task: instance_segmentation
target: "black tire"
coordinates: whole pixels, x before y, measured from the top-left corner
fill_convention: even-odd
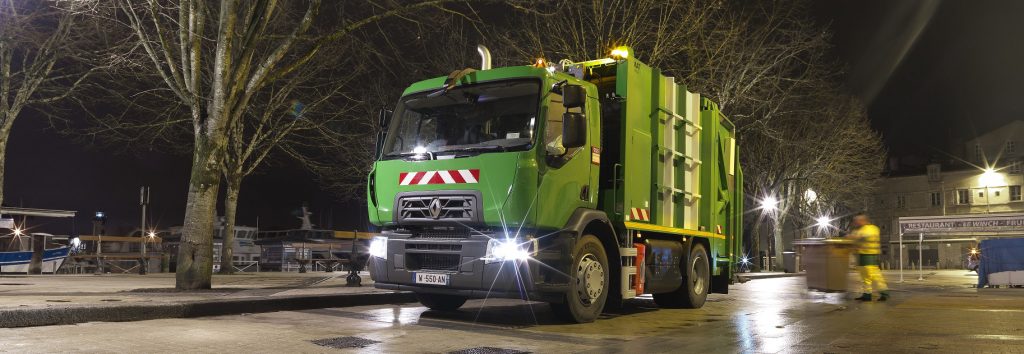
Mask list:
[[[653,295],[654,300],[659,306],[667,308],[698,308],[702,307],[706,300],[711,285],[710,266],[707,254],[703,245],[696,242],[692,247],[687,262],[681,266],[682,278],[682,285],[676,290],[669,293],[662,293]]]
[[[451,295],[433,294],[417,293],[416,295],[420,303],[426,307],[430,308],[431,310],[444,311],[454,311],[460,308],[467,300],[467,298],[459,296]]]
[[[585,235],[577,241],[573,254],[573,265],[570,276],[569,292],[564,295],[564,302],[550,304],[554,313],[561,318],[567,321],[579,323],[587,323],[595,321],[602,312],[608,299],[609,287],[610,283],[609,278],[610,271],[606,253],[599,239],[592,235]]]

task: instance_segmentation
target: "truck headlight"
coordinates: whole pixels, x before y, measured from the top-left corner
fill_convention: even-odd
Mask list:
[[[530,258],[529,245],[521,245],[516,239],[492,239],[488,241],[486,256],[484,257],[485,263],[501,262],[513,260],[520,261]]]
[[[376,236],[371,239],[368,252],[369,252],[370,256],[379,258],[383,259],[387,259],[387,237]]]

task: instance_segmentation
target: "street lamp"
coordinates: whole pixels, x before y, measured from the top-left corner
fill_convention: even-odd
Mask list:
[[[832,227],[831,223],[832,219],[828,216],[823,215],[816,218],[816,224],[818,232],[820,232],[823,230],[827,231]]]
[[[827,216],[818,216],[820,217],[816,218],[817,226],[823,228],[831,226],[830,223],[831,219]]]
[[[760,204],[762,209],[766,210],[773,211],[777,209],[778,200],[773,196],[769,196],[765,198],[760,202]]]
[[[979,178],[979,182],[985,189],[986,213],[991,212],[991,202],[990,187],[1004,186],[1006,184],[1002,173],[998,173],[994,167],[987,167]]]
[[[804,197],[806,201],[806,203],[810,204],[813,203],[817,200],[817,193],[813,190],[808,188],[805,192]]]
[[[15,228],[13,231],[15,236],[22,236],[23,232],[21,228]]]
[[[779,200],[771,194],[761,199],[760,204],[760,208],[762,211],[761,218],[763,218],[766,211],[773,222],[772,227],[772,232],[774,236],[775,229],[775,223],[777,216],[778,206]],[[774,238],[775,237],[770,235],[768,245],[768,265],[769,271],[771,266],[771,262],[772,246]],[[760,247],[760,234],[758,231],[756,244],[758,250]],[[762,261],[759,250],[755,255],[758,259],[759,264],[763,264]],[[757,224],[760,225],[760,217]]]

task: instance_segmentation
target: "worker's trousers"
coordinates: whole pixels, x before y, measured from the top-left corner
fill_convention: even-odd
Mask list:
[[[880,292],[884,292],[888,290],[885,280],[880,271],[879,267],[876,265],[863,265],[859,267],[862,284],[863,293],[870,294],[873,290],[873,283],[877,284],[877,290]]]

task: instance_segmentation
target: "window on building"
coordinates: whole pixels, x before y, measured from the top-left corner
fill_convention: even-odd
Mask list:
[[[901,209],[907,208],[906,207],[906,196],[904,195],[897,195],[896,200],[896,208]]]
[[[1023,161],[1012,161],[1009,167],[1009,173],[1014,174],[1019,174],[1024,173],[1024,163],[1021,162]]]
[[[978,195],[979,200],[980,198],[984,198],[984,192],[979,190]]]
[[[1013,140],[1008,140],[1006,144],[1005,152],[1008,154],[1014,154],[1015,152],[1015,141]]]
[[[941,165],[936,163],[927,165],[927,174],[929,182],[936,182],[941,181]]]
[[[959,189],[961,190],[957,190],[957,201],[956,199],[957,204],[961,205],[965,205],[970,203],[970,194],[969,190],[965,189]]]
[[[1021,201],[1022,199],[1021,188],[1020,184],[1015,186],[1011,186],[1009,187],[1010,195],[1010,201]]]
[[[941,192],[932,192],[931,195],[931,206],[941,206],[942,204],[942,197]]]

